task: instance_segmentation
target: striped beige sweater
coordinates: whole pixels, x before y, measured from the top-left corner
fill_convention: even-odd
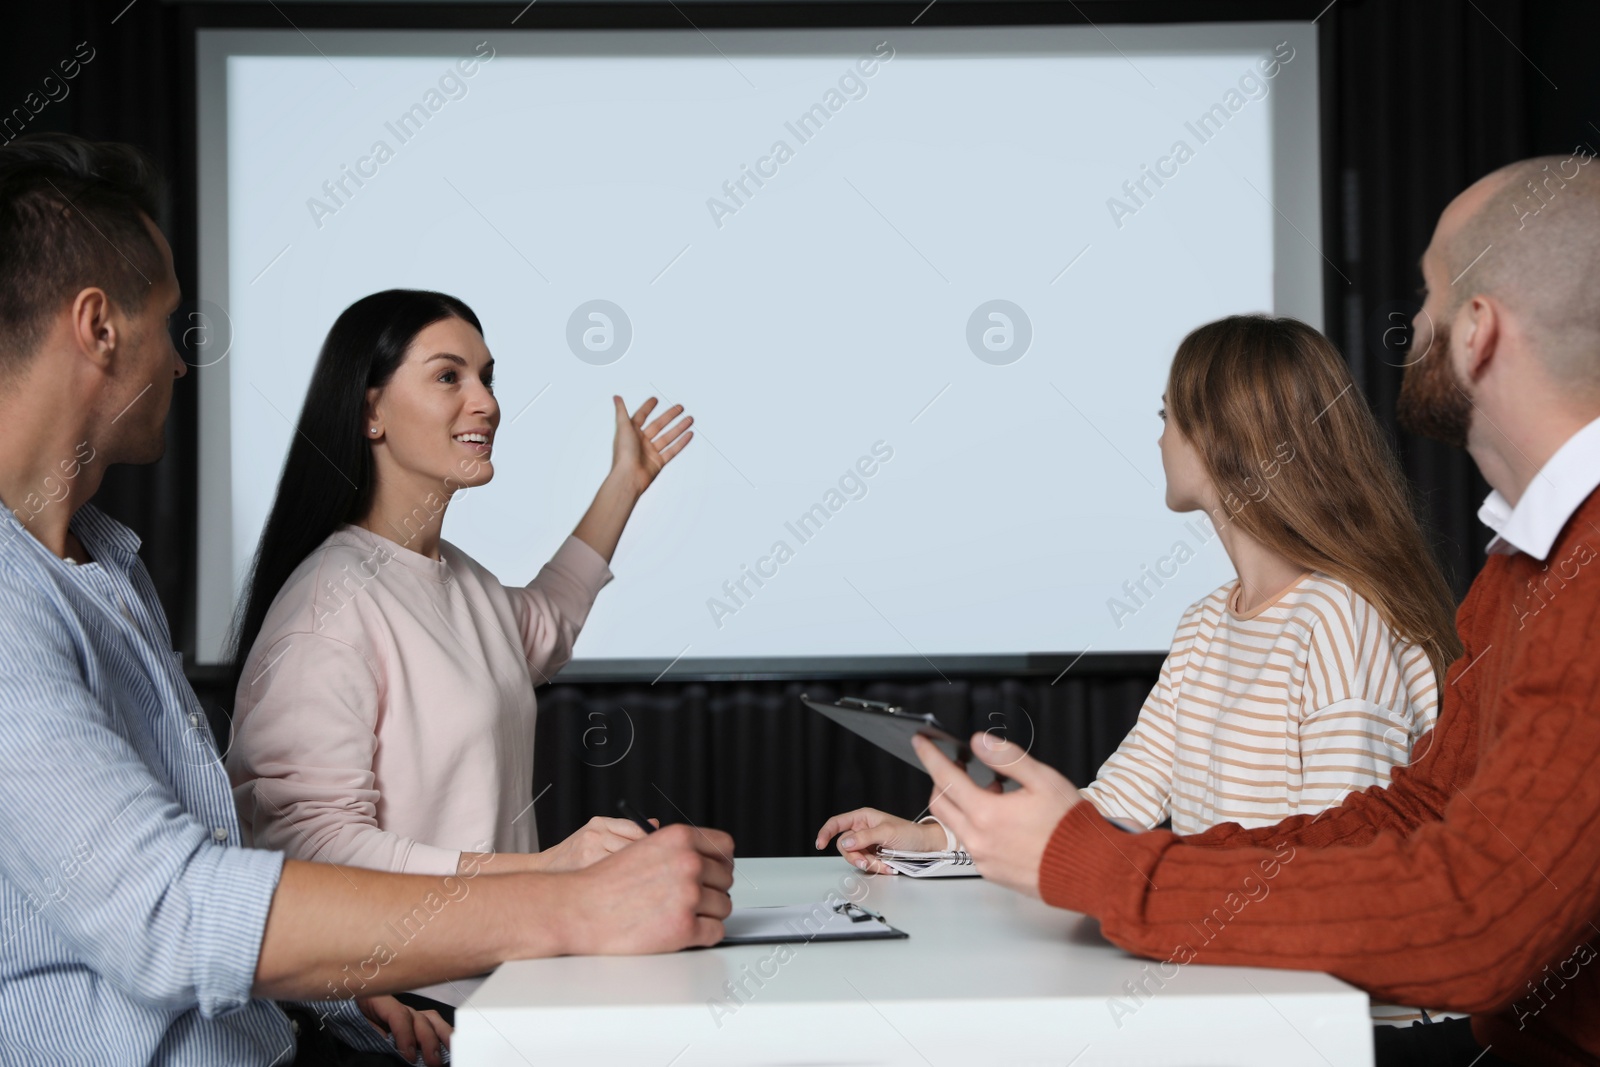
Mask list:
[[[1239,581],[1229,582],[1190,607],[1182,618],[1170,652],[1134,728],[1083,793],[1103,815],[1154,827],[1170,817],[1176,834],[1195,834],[1224,821],[1251,827],[1271,824],[1293,814],[1317,812],[1338,803],[1346,793],[1389,783],[1390,768],[1410,762],[1412,743],[1433,727],[1438,701],[1437,683],[1425,650],[1394,633],[1372,605],[1346,584],[1319,573],[1309,573],[1272,600],[1244,616],[1234,612]]]

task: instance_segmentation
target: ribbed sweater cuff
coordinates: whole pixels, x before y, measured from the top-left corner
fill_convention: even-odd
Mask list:
[[[564,566],[590,595],[591,602],[602,588],[610,582],[614,576],[604,558],[589,545],[575,536],[569,535],[550,560],[551,565],[560,568]]]
[[[1106,821],[1093,804],[1080,801],[1061,819],[1051,835],[1041,861],[1039,884],[1041,898],[1050,905],[1102,918],[1130,898],[1144,878],[1134,853],[1144,853],[1140,835],[1131,834]]]
[[[459,869],[462,852],[413,840],[402,858],[397,870],[405,874],[446,876],[455,875]]]

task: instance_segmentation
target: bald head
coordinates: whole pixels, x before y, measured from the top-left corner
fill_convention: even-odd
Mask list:
[[[1451,314],[1466,300],[1480,294],[1495,298],[1515,322],[1555,381],[1589,395],[1600,395],[1600,239],[1600,160],[1581,148],[1574,155],[1541,157],[1512,163],[1484,177],[1457,197],[1441,216],[1428,252],[1435,265],[1430,287],[1445,283],[1444,310]]]

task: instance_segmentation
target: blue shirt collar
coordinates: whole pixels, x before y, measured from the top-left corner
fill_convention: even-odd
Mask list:
[[[142,541],[133,530],[107,515],[93,504],[86,503],[75,512],[68,527],[78,538],[96,562],[113,563],[122,571],[127,572],[135,560]],[[0,506],[0,552],[37,552],[65,566],[68,562],[57,557],[27,530],[9,507]],[[46,506],[61,506],[53,503]]]

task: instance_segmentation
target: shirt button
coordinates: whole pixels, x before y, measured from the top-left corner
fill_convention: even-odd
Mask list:
[[[197,712],[192,711],[189,716],[189,720],[192,726],[197,727],[201,726],[201,715]]]
[[[220,843],[226,841],[228,834],[228,828],[219,826],[214,828],[212,835],[215,841]]]

